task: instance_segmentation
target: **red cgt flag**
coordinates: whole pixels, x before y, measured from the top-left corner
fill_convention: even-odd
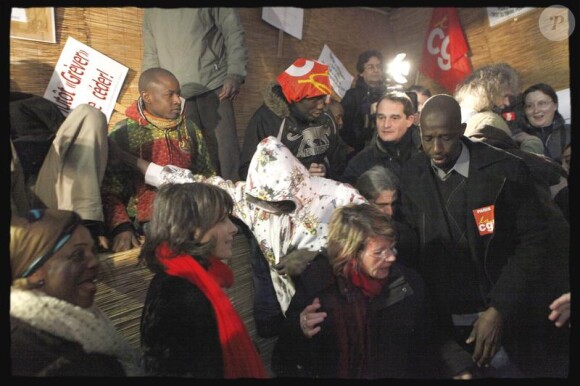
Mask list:
[[[467,43],[458,17],[457,8],[434,8],[433,13],[424,44],[422,58],[420,67],[420,71],[453,93],[457,84],[466,76],[472,72],[471,65],[467,55],[468,50]]]

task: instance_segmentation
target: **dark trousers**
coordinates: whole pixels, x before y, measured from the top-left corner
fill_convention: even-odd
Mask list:
[[[236,126],[233,101],[229,99],[219,100],[218,95],[221,90],[221,88],[196,96],[187,99],[185,103],[185,113],[188,119],[192,120],[199,128],[202,132],[213,164],[216,170],[217,174],[228,180],[235,182],[239,180],[240,155],[240,149]]]
[[[232,219],[240,231],[248,238],[250,258],[252,269],[253,286],[254,294],[253,314],[257,333],[260,337],[267,338],[277,336],[281,325],[285,318],[279,305],[271,278],[269,265],[261,250],[255,237],[246,225],[240,220],[236,218]]]

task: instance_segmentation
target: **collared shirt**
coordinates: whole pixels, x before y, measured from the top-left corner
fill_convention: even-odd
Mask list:
[[[462,150],[459,157],[454,165],[450,170],[446,172],[440,168],[433,164],[431,160],[431,166],[436,175],[443,181],[449,178],[449,177],[454,170],[459,174],[468,179],[469,170],[469,166],[470,154],[468,148],[461,141]]]

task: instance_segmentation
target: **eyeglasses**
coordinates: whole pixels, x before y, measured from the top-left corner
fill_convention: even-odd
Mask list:
[[[523,107],[527,110],[531,110],[535,108],[543,109],[548,107],[554,101],[540,101],[534,104],[532,103],[526,103]]]
[[[20,278],[25,278],[30,276],[37,270],[51,257],[61,249],[72,236],[73,233],[79,224],[74,216],[71,216],[68,222],[63,229],[61,233],[57,238],[53,246],[44,254],[36,258],[20,276]],[[45,211],[38,209],[34,209],[27,212],[26,219],[32,223],[38,221],[44,217]]]
[[[368,64],[364,66],[365,71],[366,70],[377,70],[382,71],[382,65],[380,64]]]
[[[392,255],[396,256],[397,254],[397,249],[394,247],[390,248],[386,248],[379,252],[374,252],[369,254],[376,260],[382,260],[387,258]]]

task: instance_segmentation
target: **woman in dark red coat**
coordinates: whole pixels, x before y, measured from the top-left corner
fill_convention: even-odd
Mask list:
[[[388,216],[371,204],[351,204],[336,209],[331,220],[328,238],[328,252],[317,256],[301,275],[295,278],[296,291],[286,315],[286,321],[280,333],[273,355],[273,368],[279,377],[346,378],[370,379],[385,378],[425,378],[431,352],[425,345],[426,328],[423,304],[424,300],[423,281],[415,271],[396,263],[396,229]]]

